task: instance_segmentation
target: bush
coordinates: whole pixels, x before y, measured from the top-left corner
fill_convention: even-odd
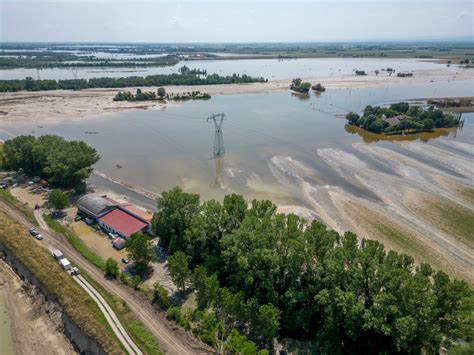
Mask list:
[[[118,276],[119,272],[119,268],[118,264],[112,257],[108,258],[105,264],[105,273],[108,277],[115,278]]]
[[[153,301],[157,303],[160,307],[162,310],[166,310],[170,307],[171,303],[168,291],[157,282],[154,286]]]

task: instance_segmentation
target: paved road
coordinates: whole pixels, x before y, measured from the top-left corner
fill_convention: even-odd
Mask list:
[[[158,313],[151,304],[138,293],[129,287],[110,280],[105,279],[102,271],[91,264],[79,253],[73,248],[62,234],[51,231],[47,231],[40,227],[36,229],[43,235],[44,239],[42,242],[49,250],[59,249],[80,268],[87,272],[94,280],[100,284],[109,292],[126,301],[130,309],[139,321],[140,320],[158,341],[161,347],[166,353],[179,355],[190,354],[208,354],[213,352],[184,332],[172,328],[164,316]],[[3,209],[27,228],[33,227],[26,217],[19,211],[15,209],[0,199],[0,208]]]
[[[113,311],[109,305],[95,289],[80,275],[76,276],[72,276],[75,281],[83,288],[98,305],[112,329],[127,351],[131,355],[135,354],[140,355],[144,355],[141,351],[126,332],[122,325]]]

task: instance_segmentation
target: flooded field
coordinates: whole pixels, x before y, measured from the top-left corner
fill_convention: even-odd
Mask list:
[[[101,77],[112,77],[141,76],[178,73],[178,69],[184,65],[192,69],[199,69],[206,70],[208,74],[216,73],[220,75],[231,75],[235,73],[267,78],[270,80],[294,78],[299,76],[310,77],[337,75],[349,75],[354,74],[355,69],[371,72],[384,69],[391,68],[397,71],[430,70],[444,68],[446,64],[439,64],[433,61],[410,59],[348,58],[310,58],[306,59],[293,59],[289,60],[267,59],[217,60],[201,60],[183,61],[173,66],[137,68],[77,68],[77,78],[82,79]],[[29,69],[18,69],[0,70],[0,80],[23,79],[27,77],[46,79],[74,79],[73,74],[69,68]],[[453,65],[449,70],[462,73],[463,69]],[[380,75],[387,75],[382,70]]]
[[[456,276],[474,282],[474,240],[471,232],[474,227],[474,117],[473,113],[463,114],[465,122],[463,129],[440,130],[415,136],[389,138],[368,133],[346,125],[345,114],[350,111],[360,112],[365,106],[426,97],[474,96],[472,81],[460,80],[378,88],[329,90],[321,95],[303,96],[287,93],[216,95],[209,101],[186,102],[148,110],[130,110],[90,119],[64,121],[60,123],[21,123],[10,121],[1,126],[0,138],[7,139],[8,134],[57,134],[69,139],[81,139],[96,148],[101,156],[89,183],[100,191],[111,190],[152,210],[157,194],[178,185],[186,190],[199,193],[203,199],[221,199],[226,194],[234,192],[242,194],[248,199],[270,199],[279,205],[281,211],[294,212],[309,219],[318,218],[340,232],[351,230],[363,237],[379,239],[388,247],[414,255],[418,261],[425,261]],[[225,156],[213,160],[214,126],[205,119],[217,111],[227,114],[223,126]],[[335,64],[339,60],[330,60],[333,68],[343,67],[348,71],[362,62],[367,64],[366,69],[393,66],[389,61],[354,59]],[[273,76],[294,75],[291,71],[278,72],[273,68]],[[438,64],[411,60],[406,63],[430,66]],[[398,69],[406,61],[397,60]],[[259,75],[266,75],[265,71],[256,70]],[[265,65],[261,59],[254,64]],[[239,61],[245,71],[245,61]]]

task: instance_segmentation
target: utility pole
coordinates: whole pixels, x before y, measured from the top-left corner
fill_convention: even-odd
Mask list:
[[[78,83],[77,81],[78,71],[77,67],[72,67],[71,70],[72,73],[75,81],[75,89],[77,92],[78,88]]]
[[[223,122],[225,118],[225,114],[224,113],[220,113],[218,114],[212,114],[209,118],[208,116],[207,121],[208,123],[211,119],[214,123],[215,129],[214,147],[214,151],[213,153],[215,158],[223,156],[225,151],[224,148],[224,143],[223,139],[222,130]]]

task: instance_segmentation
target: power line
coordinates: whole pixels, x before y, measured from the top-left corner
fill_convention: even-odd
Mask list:
[[[214,149],[213,154],[214,152],[214,158],[223,156],[225,152],[224,145],[222,130],[222,128],[223,122],[225,118],[225,114],[224,113],[221,113],[217,114],[213,114],[206,119],[208,123],[210,119],[214,122],[215,132],[214,145]]]

